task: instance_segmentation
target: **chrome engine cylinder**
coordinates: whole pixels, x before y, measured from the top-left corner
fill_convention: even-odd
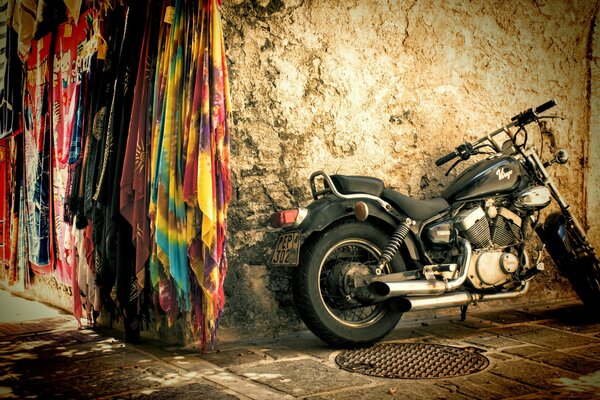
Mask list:
[[[481,207],[465,210],[458,213],[455,219],[455,226],[461,233],[473,246],[475,248],[483,247],[489,244],[491,239],[490,228],[486,214]]]

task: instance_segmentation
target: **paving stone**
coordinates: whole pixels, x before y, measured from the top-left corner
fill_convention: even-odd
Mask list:
[[[517,311],[532,315],[537,319],[507,326],[469,314],[465,322],[458,321],[455,316],[408,322],[408,326],[396,330],[387,337],[388,341],[431,343],[461,347],[470,346],[488,350],[484,355],[492,360],[491,366],[483,372],[463,377],[426,380],[406,380],[369,377],[340,370],[332,361],[337,352],[308,332],[286,338],[249,344],[238,342],[223,346],[221,351],[202,356],[198,351],[151,341],[133,346],[107,336],[115,333],[108,330],[44,330],[46,322],[13,328],[7,327],[6,331],[25,333],[0,336],[0,398],[24,398],[31,395],[40,398],[103,398],[214,399],[293,400],[292,396],[322,400],[364,399],[508,398],[532,399],[545,398],[600,398],[600,340],[594,338],[597,322],[586,320],[581,309],[571,305],[558,309],[523,309]],[[64,316],[59,316],[56,326],[66,322]]]
[[[527,357],[532,356],[536,354],[542,353],[546,353],[548,350],[548,348],[534,345],[527,345],[523,346],[513,347],[507,349],[503,349],[502,352],[523,357]]]
[[[256,353],[251,350],[239,349],[203,354],[198,357],[222,367],[232,366],[251,363],[264,360],[265,357],[261,354]]]
[[[340,391],[306,398],[306,400],[380,400],[401,399],[428,400],[433,399],[437,400],[446,399],[470,399],[470,397],[465,396],[457,392],[453,385],[447,388],[436,385],[433,381],[425,380],[389,380],[389,383],[372,387]]]
[[[570,354],[568,354],[552,351],[554,352],[540,353],[527,357],[531,360],[580,374],[589,374],[600,370],[600,361],[596,360],[591,360]]]
[[[600,332],[600,322],[584,321],[555,320],[546,321],[540,322],[540,325],[544,325],[552,328],[564,330],[570,332],[584,334],[591,334],[595,333]]]
[[[432,323],[428,325],[417,328],[417,330],[426,332],[427,334],[439,336],[449,338],[455,339],[459,339],[473,336],[480,333],[475,329],[465,326],[452,323],[448,321],[447,322],[437,323]]]
[[[541,317],[535,315],[527,312],[516,310],[503,310],[501,311],[492,312],[486,313],[474,313],[473,316],[479,318],[502,324],[511,324],[527,322],[535,320],[541,319]]]
[[[8,336],[12,336],[28,334],[38,332],[51,331],[66,327],[76,328],[76,323],[73,317],[54,317],[56,318],[41,319],[34,322],[0,323],[0,332]]]
[[[136,393],[122,394],[114,397],[114,399],[120,399],[124,398],[128,399],[149,400],[171,400],[175,399],[180,400],[196,400],[200,399],[215,400],[235,400],[240,398],[232,394],[226,393],[212,385],[196,383],[191,383],[193,384],[175,387],[162,387],[146,390]]]
[[[593,359],[600,360],[600,346],[593,346],[591,347],[580,348],[574,349],[570,349],[566,351],[570,354],[574,354],[583,357]]]
[[[507,347],[522,345],[524,343],[504,336],[498,335],[485,334],[480,336],[465,339],[466,342],[475,344],[480,346],[484,346],[489,348],[496,349]]]
[[[485,353],[485,356],[491,359],[503,361],[510,359],[511,359],[511,357],[500,353]]]
[[[52,362],[52,367],[48,369],[48,363],[42,362],[37,358],[13,361],[3,368],[11,373],[29,377],[30,381],[33,383],[50,379],[60,379],[66,377],[75,377],[88,374],[97,371],[103,371],[120,370],[128,367],[148,365],[152,362],[146,357],[140,354],[132,353],[127,354],[121,353],[92,357],[76,360],[64,360],[60,362]]]
[[[66,362],[75,362],[79,360],[83,360],[102,355],[116,354],[124,352],[126,348],[125,344],[111,339],[101,341],[68,346],[48,346],[46,342],[38,346],[36,342],[27,342],[5,346],[11,351],[3,354],[0,351],[0,364],[10,363],[20,361],[34,360],[39,364],[58,364]]]
[[[557,386],[558,378],[564,378],[573,379],[579,376],[573,373],[538,364],[525,360],[514,360],[512,361],[500,362],[493,366],[490,372],[497,375],[525,384],[544,389],[550,389]]]
[[[526,311],[536,315],[542,319],[560,320],[577,322],[578,321],[586,321],[594,318],[587,308],[579,301],[575,302],[557,304],[551,304],[539,307],[535,306],[530,308]],[[596,321],[599,321],[596,316]]]
[[[25,385],[16,387],[14,393],[22,397],[31,396],[36,396],[39,398],[50,398],[73,399],[106,397],[118,394],[119,393],[145,389],[159,386],[160,384],[154,377],[132,368],[116,371],[98,371],[93,374],[81,376],[70,377],[66,379],[54,380],[33,384],[29,382]]]
[[[520,341],[548,347],[554,349],[558,349],[581,346],[596,343],[600,343],[598,339],[588,337],[581,335],[568,333],[564,331],[554,329],[542,326],[532,325],[524,325],[516,327],[493,328],[487,332],[502,335]]]
[[[187,371],[200,372],[198,373],[213,371],[218,367],[214,364],[206,360],[202,359],[200,355],[196,354],[191,354],[189,355],[176,355],[169,357],[161,357],[161,360],[173,365],[178,368]]]
[[[586,392],[595,396],[594,398],[596,399],[600,398],[600,371],[595,371],[595,372],[572,379],[570,378],[561,378],[558,380],[558,384],[564,391],[585,393]]]
[[[93,331],[83,330],[71,330],[73,331],[43,332],[18,336],[12,339],[6,338],[0,343],[0,354],[36,349],[40,351],[47,349],[53,351],[54,348],[61,346],[70,346],[85,343],[97,342],[106,339]]]
[[[527,385],[512,381],[503,377],[485,371],[477,374],[442,381],[447,385],[454,385],[457,392],[463,395],[478,399],[484,399],[489,400],[502,399],[530,394],[539,392],[540,391]]]
[[[498,324],[491,321],[476,317],[467,316],[466,321],[456,320],[451,320],[450,322],[455,324],[464,326],[469,327],[475,329],[481,329],[493,327],[497,326]]]
[[[273,362],[250,366],[242,366],[231,368],[232,372],[294,396],[305,396],[338,389],[361,386],[371,382],[362,376],[330,367],[320,362],[309,359],[300,360]]]
[[[581,393],[570,391],[567,389],[553,389],[542,392],[544,393],[535,393],[523,396],[515,397],[511,397],[511,400],[538,400],[542,399],[563,400],[597,400],[600,396],[600,394],[593,394],[586,392]]]
[[[262,353],[273,359],[278,360],[290,358],[296,358],[301,356],[301,354],[297,352],[285,349],[265,349]]]
[[[598,313],[590,312],[589,308],[585,307],[580,303],[576,303],[554,308],[550,308],[540,311],[540,315],[548,320],[538,322],[538,324],[577,333],[588,334],[600,332],[600,316]]]
[[[215,373],[206,375],[200,377],[226,388],[231,391],[242,394],[248,398],[258,400],[293,400],[295,397],[257,382],[251,380],[237,374],[225,371],[216,371]],[[193,376],[193,372],[189,374]]]
[[[401,329],[396,329],[391,332],[385,338],[386,341],[405,340],[411,340],[409,339],[417,340],[422,337],[428,334],[427,332],[420,331],[414,328],[399,328]]]

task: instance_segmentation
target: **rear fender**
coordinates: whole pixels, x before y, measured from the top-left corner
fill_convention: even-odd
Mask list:
[[[303,243],[312,235],[325,229],[337,221],[347,218],[354,218],[354,206],[357,201],[356,199],[347,200],[338,198],[334,196],[325,196],[313,202],[307,207],[308,211],[307,217],[303,221],[298,227],[301,231],[301,242]],[[369,206],[369,220],[376,224],[385,228],[386,230],[391,231],[398,225],[398,221],[382,208],[376,201],[368,199],[360,199]],[[411,231],[404,241],[412,259],[417,261],[419,258],[418,253],[414,238]]]

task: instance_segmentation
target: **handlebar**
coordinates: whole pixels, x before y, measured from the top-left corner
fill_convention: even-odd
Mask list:
[[[544,112],[555,106],[556,106],[556,102],[553,100],[551,100],[539,106],[535,109],[536,114],[539,114]]]
[[[440,166],[448,162],[458,156],[458,154],[455,149],[455,151],[454,151],[443,156],[437,160],[435,162],[436,166]]]
[[[528,124],[532,122],[536,119],[537,115],[555,106],[556,104],[554,100],[551,100],[535,108],[535,110],[531,108],[519,114],[518,114],[511,118],[511,122],[512,121],[517,123],[514,125],[522,126]]]
[[[440,166],[455,158],[459,156],[462,160],[466,160],[470,157],[473,152],[474,148],[472,144],[468,142],[465,142],[457,147],[454,151],[442,157],[435,162],[437,166]]]
[[[440,166],[459,156],[460,156],[462,160],[467,160],[472,153],[474,147],[482,143],[486,140],[490,142],[497,151],[501,151],[501,146],[494,140],[494,136],[504,132],[514,141],[515,140],[509,129],[516,126],[522,127],[538,119],[538,115],[557,105],[554,99],[540,105],[534,109],[531,108],[520,113],[511,118],[511,122],[481,138],[472,144],[468,142],[462,144],[455,148],[455,150],[441,157],[435,161],[436,166]]]

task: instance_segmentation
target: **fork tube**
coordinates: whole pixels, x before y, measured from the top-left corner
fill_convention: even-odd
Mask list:
[[[534,169],[540,173],[542,182],[548,187],[552,195],[556,200],[561,210],[567,221],[572,227],[581,242],[581,244],[593,251],[593,249],[588,239],[585,231],[578,220],[570,211],[570,207],[563,198],[553,180],[548,173],[541,160],[537,154],[534,148],[532,148],[529,153],[528,158],[529,162],[534,166]]]

